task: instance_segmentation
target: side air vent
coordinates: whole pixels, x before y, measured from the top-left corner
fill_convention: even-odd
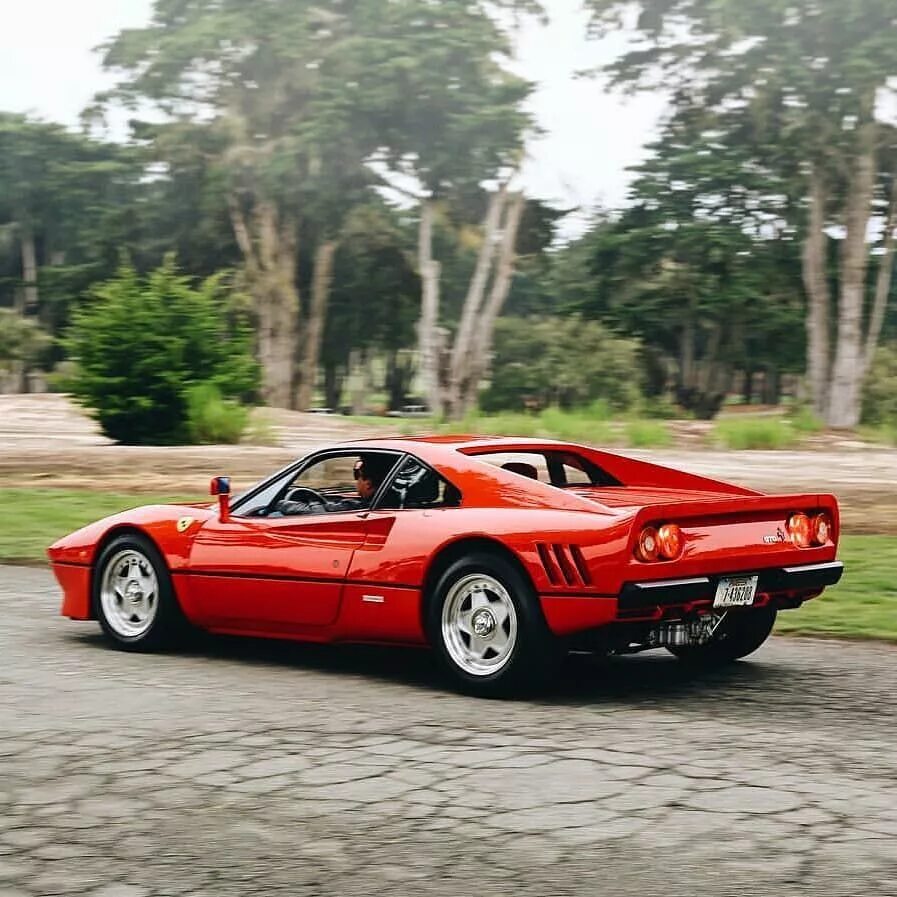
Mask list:
[[[581,549],[578,545],[571,545],[570,550],[571,556],[575,565],[580,578],[585,585],[591,585],[592,580]]]
[[[561,573],[549,550],[548,546],[544,543],[537,543],[537,548],[543,568],[545,569],[549,582],[553,585],[558,585],[561,581]]]
[[[587,586],[591,584],[591,578],[583,555],[579,546],[553,543],[537,543],[536,547],[543,567],[549,581],[552,585]]]

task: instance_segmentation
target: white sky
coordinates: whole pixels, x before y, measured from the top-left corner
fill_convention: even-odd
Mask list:
[[[531,195],[588,211],[598,205],[616,207],[623,202],[629,177],[624,168],[641,160],[645,143],[651,137],[665,102],[658,94],[631,97],[609,94],[597,80],[576,78],[576,73],[606,60],[624,45],[617,35],[600,44],[585,40],[585,20],[580,0],[545,0],[552,22],[546,27],[528,23],[519,35],[519,73],[539,84],[530,106],[546,135],[532,143],[522,178]],[[0,0],[3,28],[0,32],[0,110],[27,113],[75,126],[81,111],[96,92],[109,85],[93,49],[120,29],[143,25],[149,18],[152,0]],[[585,215],[574,216],[563,229],[567,236],[581,231]]]

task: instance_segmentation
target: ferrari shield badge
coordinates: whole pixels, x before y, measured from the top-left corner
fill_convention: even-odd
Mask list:
[[[194,518],[189,516],[185,516],[180,518],[177,522],[176,526],[179,533],[183,533],[193,524]]]

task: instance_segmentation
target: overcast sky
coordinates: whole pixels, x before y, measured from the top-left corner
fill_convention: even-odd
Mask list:
[[[552,22],[546,27],[528,23],[519,36],[519,72],[539,85],[531,105],[545,136],[532,144],[523,179],[529,191],[538,197],[587,210],[597,205],[617,206],[624,200],[628,178],[625,168],[639,161],[663,108],[662,96],[625,97],[611,94],[596,80],[575,78],[577,73],[609,58],[623,46],[617,37],[598,44],[585,40],[585,15],[580,11],[581,0],[545,0]],[[31,113],[42,118],[72,125],[94,93],[108,84],[93,48],[124,27],[140,26],[148,20],[152,0],[4,0],[3,30],[0,34],[0,110]],[[574,218],[565,229],[568,235],[577,232],[582,224]]]

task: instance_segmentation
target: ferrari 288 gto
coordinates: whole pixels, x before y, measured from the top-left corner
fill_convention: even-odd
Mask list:
[[[479,695],[514,691],[548,677],[563,654],[571,650],[618,654],[663,648],[692,663],[717,664],[747,656],[767,639],[779,611],[795,609],[841,579],[842,565],[836,560],[839,520],[836,498],[823,494],[771,495],[576,444],[533,439],[439,436],[372,440],[318,450],[232,498],[227,477],[212,479],[213,503],[145,506],[103,519],[62,538],[47,550],[64,595],[61,614],[77,620],[95,619],[114,646],[129,650],[158,649],[192,625],[213,632],[321,642],[349,642],[431,647],[461,688]]]

